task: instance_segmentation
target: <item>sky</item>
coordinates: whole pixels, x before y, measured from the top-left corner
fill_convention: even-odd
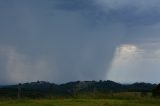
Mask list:
[[[0,84],[11,84],[28,82],[40,80],[43,81],[48,81],[56,83],[63,83],[71,81],[84,80],[112,80],[117,82],[126,83],[141,82],[160,83],[160,38],[160,0],[83,0],[0,0]]]

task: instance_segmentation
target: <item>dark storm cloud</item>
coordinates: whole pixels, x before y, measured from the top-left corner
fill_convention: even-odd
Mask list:
[[[66,2],[62,1],[54,1],[50,4],[40,0],[40,3],[36,4],[30,1],[29,2],[23,1],[15,1],[13,2],[5,2],[1,7],[5,8],[1,13],[1,51],[3,51],[2,56],[4,59],[1,60],[1,63],[6,64],[1,69],[6,77],[1,79],[1,83],[5,82],[11,83],[38,80],[47,80],[55,82],[64,82],[74,80],[96,80],[105,79],[106,72],[109,64],[109,62],[112,58],[115,46],[119,43],[121,38],[125,32],[122,23],[115,23],[108,25],[104,27],[100,25],[96,26],[91,26],[92,22],[90,21],[88,17],[83,14],[83,9],[91,12],[94,11],[89,8],[89,4],[85,2],[76,1],[72,3],[71,1]],[[81,6],[78,5],[85,5]]]
[[[133,42],[136,42],[140,34],[142,42],[145,36],[144,30],[147,28],[153,27],[154,32],[158,31],[154,28],[154,24],[159,21],[159,13],[156,9],[149,6],[151,10],[147,12],[143,7],[143,11],[135,6],[136,2],[134,4],[124,5],[127,1],[122,2],[117,5],[113,5],[112,1],[108,0],[108,2],[92,0],[45,0],[47,1],[42,0],[28,1],[23,0],[7,1],[5,0],[0,3],[0,64],[1,68],[0,75],[4,75],[0,79],[0,83],[13,83],[30,81],[41,80],[48,80],[54,82],[64,82],[76,80],[97,80],[106,79],[106,74],[107,74],[117,46],[126,43],[130,42],[134,38]],[[156,11],[156,14],[152,13]]]

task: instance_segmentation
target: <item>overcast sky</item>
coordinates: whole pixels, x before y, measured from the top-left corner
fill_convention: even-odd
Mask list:
[[[10,84],[22,82],[27,82],[40,80],[58,83],[62,83],[70,81],[83,80],[111,80],[123,83],[142,82],[160,83],[160,10],[160,0],[0,0],[0,84]]]

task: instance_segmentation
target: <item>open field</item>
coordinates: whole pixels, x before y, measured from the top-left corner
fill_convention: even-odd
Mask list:
[[[138,98],[140,99],[56,99],[58,100],[52,99],[23,99],[19,100],[13,99],[1,99],[0,102],[0,106],[160,106],[160,99],[148,98],[140,98],[142,99]]]

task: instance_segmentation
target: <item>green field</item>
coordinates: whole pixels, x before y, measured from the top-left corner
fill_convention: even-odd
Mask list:
[[[142,99],[138,98],[140,99],[56,99],[58,100],[54,99],[23,99],[19,100],[15,99],[1,99],[0,102],[0,106],[160,106],[160,101],[159,99],[149,98],[140,98]]]

